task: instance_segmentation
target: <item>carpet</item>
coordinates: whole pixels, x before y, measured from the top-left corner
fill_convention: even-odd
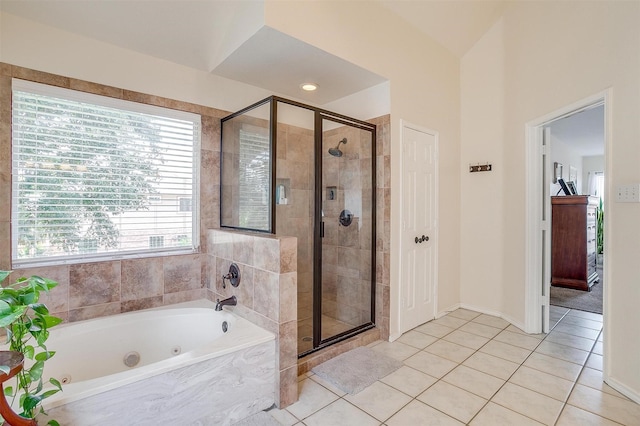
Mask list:
[[[355,394],[374,383],[381,378],[393,372],[403,365],[402,362],[380,353],[378,353],[367,347],[359,347],[336,357],[321,364],[313,368],[312,372],[341,390],[350,394]]]
[[[601,268],[597,268],[597,272],[600,278],[599,282],[593,285],[590,292],[566,288],[551,286],[550,297],[550,305],[559,306],[572,309],[602,314],[603,286],[603,276]]]

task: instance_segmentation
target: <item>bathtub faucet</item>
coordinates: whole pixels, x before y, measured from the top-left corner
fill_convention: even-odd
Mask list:
[[[235,295],[221,301],[217,298],[215,309],[215,311],[222,311],[223,306],[236,306],[237,304],[237,299]]]

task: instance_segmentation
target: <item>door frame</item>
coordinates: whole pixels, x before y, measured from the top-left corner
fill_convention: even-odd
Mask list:
[[[439,216],[438,212],[439,202],[439,132],[420,126],[411,123],[400,118],[400,140],[401,144],[400,151],[400,186],[399,190],[400,200],[400,206],[399,215],[401,219],[404,212],[403,183],[404,170],[403,157],[404,138],[405,128],[431,135],[435,138],[434,161],[434,191],[435,207],[434,218],[435,216],[434,235],[435,240],[434,249],[434,262],[433,303],[433,316],[435,319],[437,315],[438,295],[438,269],[439,247]],[[397,302],[398,312],[397,316],[399,336],[391,336],[391,341],[398,337],[403,333],[407,331],[403,329],[403,315],[401,291],[400,285],[398,285]],[[398,257],[399,265],[402,265],[403,259],[403,254],[401,249]],[[398,269],[398,282],[400,283],[402,279],[402,268]],[[400,238],[399,247],[403,248],[402,233],[403,232],[399,232]],[[402,230],[402,219],[400,221],[400,231]]]
[[[611,119],[612,89],[607,89],[531,121],[525,125],[526,137],[526,206],[525,267],[525,332],[530,333],[548,332],[548,321],[550,278],[550,265],[545,264],[545,256],[548,257],[551,249],[550,226],[551,218],[547,204],[551,202],[544,199],[544,191],[545,173],[550,176],[550,150],[547,146],[547,152],[543,152],[543,128],[552,122],[566,117],[599,104],[604,105],[604,116],[605,194],[611,194],[609,173],[611,157]],[[610,252],[604,259],[603,271],[604,281],[611,283],[608,266],[611,256]],[[607,323],[608,311],[607,306],[608,290],[603,288],[603,324]],[[605,246],[609,238],[608,215],[605,215],[604,228]],[[610,211],[611,196],[605,198],[604,209]],[[547,209],[547,221],[542,220],[543,209]],[[543,241],[541,236],[545,231],[550,236]],[[547,164],[543,164],[543,154],[546,154]]]

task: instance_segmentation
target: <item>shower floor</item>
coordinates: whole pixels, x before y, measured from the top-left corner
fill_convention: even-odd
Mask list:
[[[298,354],[313,349],[312,328],[312,319],[310,318],[298,321]],[[322,315],[323,337],[329,337],[350,330],[355,326],[335,319],[326,315]]]

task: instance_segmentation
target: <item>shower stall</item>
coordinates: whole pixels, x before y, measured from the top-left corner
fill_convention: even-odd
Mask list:
[[[289,100],[272,96],[222,119],[221,164],[221,226],[225,227],[297,237],[298,335],[298,355],[302,356],[370,328],[375,324],[375,260],[376,127],[369,123]]]

